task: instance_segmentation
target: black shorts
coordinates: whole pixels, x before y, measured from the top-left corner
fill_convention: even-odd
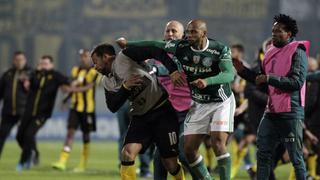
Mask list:
[[[253,124],[249,122],[248,118],[246,114],[247,113],[243,113],[238,116],[235,116],[234,119],[234,128],[235,130],[240,127],[242,126],[244,135],[256,134],[255,129]],[[241,126],[238,125],[242,124],[241,125]]]
[[[96,131],[96,118],[95,113],[78,112],[74,110],[71,109],[69,113],[67,129],[77,129],[79,126],[79,124],[82,131],[82,132],[86,133]]]
[[[150,111],[143,115],[139,116],[133,116],[128,128],[128,130],[125,138],[124,145],[131,143],[138,143],[142,144],[142,150],[140,151],[141,155],[151,144],[155,143],[159,150],[161,158],[177,157],[178,153],[179,125],[177,116],[175,111],[168,101],[164,105],[154,110]]]

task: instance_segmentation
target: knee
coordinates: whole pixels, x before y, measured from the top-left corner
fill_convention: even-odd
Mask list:
[[[179,166],[177,162],[177,158],[169,158],[167,159],[162,159],[162,161],[164,165],[168,172],[172,174],[173,173],[177,170]]]
[[[197,151],[198,153],[197,149],[196,149],[191,145],[185,144],[184,147],[184,154],[188,161],[190,163],[194,162],[196,159]]]
[[[217,156],[221,155],[225,153],[226,153],[227,149],[226,146],[226,142],[219,138],[214,138],[212,141],[212,146],[214,151]]]
[[[137,153],[126,146],[124,146],[121,152],[121,160],[124,161],[134,161],[137,154]]]

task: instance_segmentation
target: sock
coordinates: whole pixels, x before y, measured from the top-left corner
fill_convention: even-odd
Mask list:
[[[203,159],[204,158],[200,155],[198,159],[194,162],[189,165],[191,169],[194,173],[199,179],[208,180],[214,179],[210,176],[210,175],[204,163]]]
[[[85,169],[87,165],[88,158],[90,149],[90,145],[89,143],[85,143],[84,142],[83,147],[80,160],[79,167]]]
[[[310,155],[307,159],[307,164],[309,175],[312,177],[316,177],[316,165],[317,155]]]
[[[237,156],[234,157],[232,163],[231,175],[231,179],[233,179],[236,175],[238,172],[240,168],[241,163],[248,151],[248,148],[244,148],[237,153]]]
[[[180,162],[178,163],[178,167],[176,171],[177,172],[171,173],[170,173],[174,178],[174,180],[185,180],[185,177],[183,167],[182,167]]]
[[[214,154],[212,148],[205,148],[205,158],[204,160],[207,168],[211,169],[212,167]]]
[[[134,165],[134,161],[126,162],[122,161],[121,164],[120,172],[121,176],[121,180],[136,180],[136,169]]]
[[[231,161],[230,154],[228,153],[221,155],[217,157],[216,158],[218,162],[218,166],[220,178],[220,180],[230,180],[231,170]]]
[[[295,171],[293,167],[291,165],[290,174],[288,180],[295,180],[296,179],[295,175]]]
[[[71,148],[67,146],[65,146],[62,151],[61,150],[59,162],[63,164],[67,164],[66,163],[68,160],[70,154]]]

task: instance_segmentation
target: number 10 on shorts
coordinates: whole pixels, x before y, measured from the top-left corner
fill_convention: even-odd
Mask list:
[[[177,143],[177,139],[176,132],[170,132],[172,133],[168,133],[170,142],[170,145],[173,145]]]

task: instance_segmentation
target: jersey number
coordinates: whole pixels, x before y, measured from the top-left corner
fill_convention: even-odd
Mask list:
[[[177,139],[176,132],[170,132],[172,133],[168,133],[170,142],[170,145],[173,145],[177,143]]]

